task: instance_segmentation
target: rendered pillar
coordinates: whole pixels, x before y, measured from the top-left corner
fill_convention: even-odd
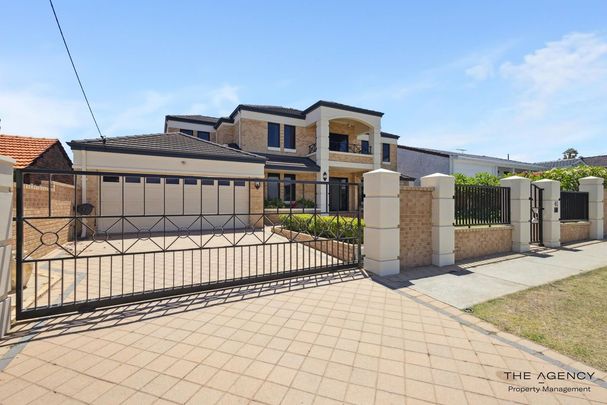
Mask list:
[[[543,189],[543,196],[542,213],[543,217],[542,221],[543,239],[544,246],[552,248],[561,247],[560,236],[560,182],[555,180],[544,179],[531,183]]]
[[[12,199],[13,177],[13,166],[16,161],[11,158],[0,155],[0,338],[4,337],[10,328],[11,318],[11,299],[8,294],[11,289],[11,270],[12,250],[11,246],[12,222]]]
[[[455,230],[454,226],[455,216],[455,203],[454,199],[455,189],[455,177],[448,175],[436,173],[421,178],[421,187],[434,187],[432,203],[432,248],[433,252],[432,259],[433,264],[440,267],[450,265],[455,263]]]
[[[590,239],[602,240],[604,236],[604,178],[594,177],[586,177],[579,180],[579,191],[585,192],[589,192],[589,211],[590,233]]]
[[[517,176],[512,176],[500,180],[501,186],[510,188],[511,224],[513,228],[512,233],[512,250],[515,252],[528,252],[530,248],[530,186],[531,182],[529,179]]]
[[[396,274],[400,273],[400,232],[399,228],[400,218],[400,200],[399,196],[400,188],[399,181],[400,177],[399,173],[383,169],[378,169],[364,174],[365,193],[364,204],[364,219],[365,223],[364,236],[365,269],[381,276]]]
[[[329,178],[329,121],[326,119],[322,119],[317,123],[316,132],[316,162],[320,169],[317,175],[317,181],[323,181],[324,174],[326,173],[328,182]],[[328,205],[327,196],[329,191],[327,185],[317,185],[317,193],[316,202],[319,212],[324,213],[328,211]]]

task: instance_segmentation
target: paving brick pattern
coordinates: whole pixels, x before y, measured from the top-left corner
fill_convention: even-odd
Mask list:
[[[457,404],[531,403],[536,404],[607,403],[607,390],[593,383],[566,384],[591,387],[591,393],[554,394],[510,393],[504,370],[559,371],[559,367],[534,354],[536,350],[586,372],[589,368],[518,338],[495,331],[488,325],[415,291],[395,291],[373,281],[357,271],[343,271],[327,276],[315,276],[134,305],[87,314],[68,316],[20,325],[0,347],[4,369],[0,374],[0,402],[4,404],[65,403],[117,404],[174,403],[210,404],[214,403],[313,404],[347,403],[352,404],[430,403]],[[598,372],[594,377],[605,378],[605,373]],[[13,346],[29,338],[28,343]]]

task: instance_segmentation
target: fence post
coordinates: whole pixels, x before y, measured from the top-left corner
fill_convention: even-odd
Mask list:
[[[511,176],[500,180],[500,185],[504,187],[510,187],[511,224],[513,228],[512,233],[512,250],[515,252],[527,252],[530,248],[530,188],[531,182],[529,179],[518,176]]]
[[[399,197],[400,187],[399,183],[400,173],[382,169],[378,169],[364,174],[364,219],[365,223],[364,238],[365,269],[381,276],[400,273],[400,261],[399,257],[400,247],[400,232],[399,228],[400,212],[400,201]]]
[[[590,177],[581,178],[579,181],[579,191],[588,192],[589,201],[589,205],[588,209],[590,225],[590,239],[602,240],[604,236],[604,186],[604,179],[602,178],[590,176]]]
[[[0,338],[4,337],[10,328],[11,320],[11,298],[8,294],[11,289],[11,264],[12,256],[11,252],[12,222],[12,207],[13,199],[12,195],[13,181],[13,167],[15,160],[5,156],[0,155]]]
[[[551,248],[561,247],[560,236],[560,182],[555,180],[543,179],[531,183],[543,189],[543,217],[542,221],[543,239],[544,246]]]
[[[455,229],[454,225],[455,219],[455,203],[454,199],[455,191],[455,177],[448,175],[436,173],[421,178],[421,187],[434,187],[432,203],[432,263],[437,266],[441,267],[453,264],[455,263]]]

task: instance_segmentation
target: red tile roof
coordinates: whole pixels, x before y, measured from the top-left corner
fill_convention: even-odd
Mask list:
[[[3,155],[11,157],[16,160],[15,168],[25,168],[32,164],[37,158],[53,145],[59,142],[58,139],[42,138],[0,134],[0,155]]]

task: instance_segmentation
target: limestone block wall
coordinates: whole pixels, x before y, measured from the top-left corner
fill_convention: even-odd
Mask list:
[[[500,253],[506,253],[512,251],[512,226],[507,225],[501,226],[480,226],[468,228],[459,227],[455,228],[455,257],[456,261],[465,259],[485,256]]]
[[[577,222],[561,222],[560,226],[561,230],[561,243],[565,243],[586,240],[588,240],[590,236],[590,223],[585,221],[579,221]]]
[[[57,232],[57,244],[64,244],[73,238],[74,227],[69,219],[51,219],[33,219],[24,224],[24,242],[23,247],[25,256],[32,253],[32,257],[39,258],[57,248],[57,246],[41,244],[41,237],[44,233]],[[49,217],[49,187],[48,182],[41,182],[40,185],[23,184],[23,195],[24,217],[32,216]],[[51,195],[51,216],[66,216],[73,215],[74,193],[74,186],[53,181],[50,187]],[[12,246],[14,250],[16,246],[16,225],[13,220]],[[13,193],[13,217],[16,216],[16,193]],[[50,233],[44,240],[48,241],[50,237]]]
[[[433,188],[429,187],[413,187],[401,185],[400,190],[400,269],[428,265],[432,264],[432,194]]]

